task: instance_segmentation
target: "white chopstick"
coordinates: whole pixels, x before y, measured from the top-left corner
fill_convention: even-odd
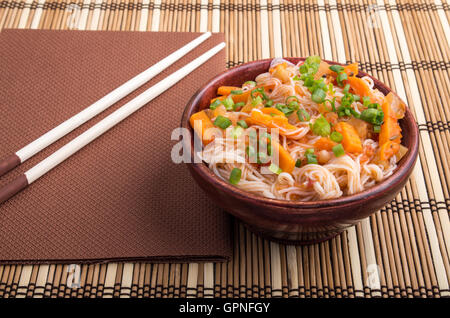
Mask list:
[[[195,48],[211,36],[211,32],[206,32],[160,61],[141,73],[129,80],[77,114],[60,124],[13,154],[11,154],[0,161],[0,177],[30,158],[64,136],[102,112],[147,82]]]
[[[0,189],[0,204],[16,194],[35,181],[101,135],[141,108],[152,100],[171,87],[216,54],[225,47],[225,43],[222,42],[202,55],[183,67],[148,89],[115,111],[74,139],[62,147],[45,159],[27,171],[12,182]]]

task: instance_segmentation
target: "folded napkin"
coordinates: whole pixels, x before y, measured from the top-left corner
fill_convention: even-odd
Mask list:
[[[230,220],[228,216],[213,205],[196,185],[183,164],[174,164],[171,159],[171,150],[176,141],[171,140],[172,130],[179,126],[182,112],[189,99],[208,79],[224,70],[226,52],[222,51],[173,87],[64,162],[0,207],[0,263],[94,262],[99,261],[129,261],[134,260],[169,261],[226,260],[231,254]],[[0,157],[15,152],[44,133],[83,109],[126,81],[198,36],[197,33],[4,30],[0,35]],[[46,157],[138,94],[225,39],[222,34],[216,34],[142,88],[46,149],[0,180],[2,186]]]

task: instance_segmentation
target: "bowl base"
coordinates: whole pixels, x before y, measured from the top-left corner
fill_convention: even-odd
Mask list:
[[[274,232],[255,228],[248,224],[239,220],[248,230],[257,235],[267,240],[287,245],[310,245],[323,242],[331,239],[337,236],[342,233],[345,229],[338,231],[334,231],[319,233],[293,233],[287,234],[284,232]]]

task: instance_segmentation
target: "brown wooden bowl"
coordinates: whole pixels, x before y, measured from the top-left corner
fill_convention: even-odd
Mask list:
[[[336,199],[306,202],[296,202],[284,200],[265,198],[242,190],[217,177],[204,163],[189,163],[187,165],[194,179],[211,199],[219,206],[239,219],[252,231],[269,239],[291,244],[308,244],[330,239],[352,225],[365,218],[391,201],[404,185],[412,171],[418,155],[419,137],[417,125],[411,112],[407,108],[405,116],[400,122],[403,137],[401,143],[409,149],[407,153],[400,161],[397,168],[391,176],[369,189],[356,194]],[[190,126],[189,119],[192,114],[208,107],[210,100],[216,96],[217,88],[222,85],[241,86],[245,81],[252,80],[259,74],[268,71],[272,59],[266,59],[243,64],[227,71],[213,78],[191,98],[186,107],[182,117],[181,126],[190,130],[191,134],[190,144],[185,146],[191,147],[191,158],[193,162],[193,131]],[[386,95],[391,91],[387,86],[372,77],[377,88]],[[285,58],[295,64],[305,58]],[[357,76],[368,76],[368,74],[361,72]],[[331,65],[340,63],[326,61]]]

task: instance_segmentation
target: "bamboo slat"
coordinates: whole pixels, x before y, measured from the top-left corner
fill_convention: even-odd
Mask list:
[[[326,59],[342,62],[358,61],[362,68],[395,89],[413,111],[419,126],[421,143],[417,165],[408,183],[393,201],[362,222],[329,241],[309,246],[292,246],[270,242],[251,233],[237,220],[234,224],[233,258],[225,263],[156,264],[148,263],[116,263],[81,265],[0,265],[0,297],[327,297],[437,297],[450,296],[450,224],[449,217],[450,195],[450,91],[448,86],[450,61],[450,7],[446,1],[408,0],[209,0],[81,0],[77,1],[61,0],[2,0],[0,4],[0,30],[9,28],[32,29],[77,30],[224,32],[227,44],[227,66],[232,67],[248,61],[271,57],[320,55]]]

